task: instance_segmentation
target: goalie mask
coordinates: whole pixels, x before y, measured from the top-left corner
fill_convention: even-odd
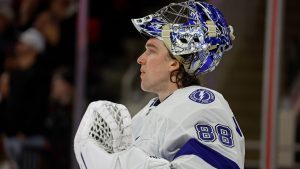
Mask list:
[[[234,39],[232,26],[228,26],[222,14],[216,7],[204,2],[196,2],[191,0],[180,3],[172,3],[162,8],[155,13],[142,18],[132,19],[133,24],[140,33],[149,37],[153,37],[163,41],[166,46],[171,53],[180,63],[184,65],[186,72],[193,76],[197,76],[214,70],[220,61],[224,51],[228,51],[232,46],[232,40]]]

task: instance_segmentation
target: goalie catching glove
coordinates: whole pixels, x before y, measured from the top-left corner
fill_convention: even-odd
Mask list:
[[[108,154],[119,152],[124,150],[131,145],[132,141],[131,130],[131,118],[130,114],[127,109],[124,105],[114,103],[107,101],[97,101],[89,104],[89,105],[80,123],[79,127],[75,136],[74,145],[75,154],[81,168],[84,168],[84,161],[82,158],[82,154],[85,148],[91,144],[95,147],[99,147],[101,152],[102,150],[106,151],[102,153],[110,153]]]

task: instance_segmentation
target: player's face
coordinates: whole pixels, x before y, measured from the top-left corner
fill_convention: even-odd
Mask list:
[[[179,64],[176,60],[171,58],[167,49],[162,41],[155,38],[150,38],[147,42],[145,46],[145,51],[137,60],[138,64],[142,65],[141,66],[140,70],[141,86],[142,90],[159,94],[159,93],[163,92],[169,88],[170,88],[170,85],[174,85],[175,84],[170,81],[170,75],[172,71],[178,69],[179,65]]]

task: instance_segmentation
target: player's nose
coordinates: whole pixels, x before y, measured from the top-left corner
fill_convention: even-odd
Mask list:
[[[143,54],[141,55],[137,58],[137,63],[141,65],[145,63],[145,58],[144,60]]]

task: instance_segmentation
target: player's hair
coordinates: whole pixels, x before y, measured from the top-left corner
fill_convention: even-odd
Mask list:
[[[180,88],[186,87],[194,85],[199,85],[201,84],[199,78],[198,78],[194,75],[192,75],[186,72],[185,68],[184,68],[183,64],[180,63],[180,65],[179,69],[172,71],[170,75],[170,81],[177,84],[177,87]],[[169,54],[171,57],[171,58],[175,59],[173,55],[169,52]]]

